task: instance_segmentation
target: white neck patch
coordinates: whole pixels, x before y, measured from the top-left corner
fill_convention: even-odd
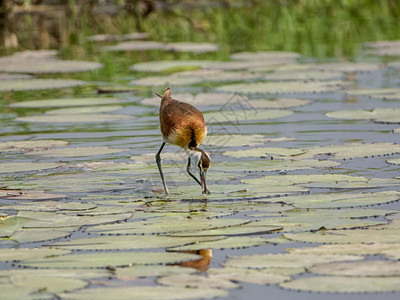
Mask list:
[[[190,157],[191,161],[191,165],[195,167],[198,167],[201,157],[202,153],[198,151],[194,151],[189,149],[186,150],[188,156]]]

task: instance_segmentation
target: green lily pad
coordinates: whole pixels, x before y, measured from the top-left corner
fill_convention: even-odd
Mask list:
[[[42,203],[37,203],[30,205],[36,208],[42,207],[43,208],[46,204],[44,200],[60,200],[68,197],[68,195],[62,194],[57,194],[47,193],[41,190],[20,190],[4,189],[0,189],[0,198],[4,199],[15,200],[38,200]],[[22,207],[18,206],[7,205],[6,207],[0,207],[7,210],[14,209],[18,210]],[[65,205],[65,203],[55,202],[54,201],[47,204],[51,204],[52,203],[60,208]]]
[[[42,242],[68,236],[74,231],[78,229],[78,227],[68,227],[70,228],[54,229],[42,228],[36,229],[38,228],[23,229],[15,232],[8,238],[4,239],[0,237],[0,245],[12,245],[16,246],[22,243]]]
[[[95,204],[89,203],[71,202],[49,201],[39,201],[41,202],[36,202],[32,204],[22,204],[14,205],[0,206],[1,210],[15,210],[19,211],[23,210],[34,211],[50,212],[69,211],[81,211],[92,210],[98,206]],[[62,196],[67,197],[66,194]],[[13,199],[15,198],[10,198]]]
[[[374,97],[383,98],[387,96],[400,93],[400,89],[396,88],[375,88],[371,89],[367,88],[362,88],[358,89],[351,89],[346,91],[346,94],[352,96],[358,96],[358,95]]]
[[[101,63],[85,61],[63,60],[49,60],[45,61],[41,60],[23,60],[10,62],[8,64],[0,66],[0,72],[21,73],[33,74],[54,73],[71,73],[95,70],[104,67]]]
[[[303,106],[311,103],[312,101],[311,100],[294,98],[278,98],[274,100],[265,99],[261,99],[257,98],[258,99],[252,99],[248,101],[249,105],[250,105],[255,108],[260,108],[265,109],[263,108],[274,109],[281,109],[297,107]]]
[[[198,54],[199,53],[203,53],[214,52],[218,51],[219,47],[217,44],[209,43],[199,43],[181,42],[177,42],[175,43],[169,43],[165,45],[165,50],[167,50],[177,52],[190,52]]]
[[[210,289],[214,288],[223,289],[239,288],[240,286],[232,281],[215,276],[211,275],[211,274],[206,277],[201,275],[195,274],[174,274],[164,277],[158,278],[157,281],[158,283],[169,286],[177,286],[193,288]]]
[[[230,156],[238,158],[253,157],[264,157],[277,155],[280,156],[296,156],[304,153],[305,151],[301,149],[295,148],[274,148],[270,147],[272,148],[254,148],[246,150],[242,150],[226,151],[222,155]]]
[[[293,81],[297,81],[318,80],[322,81],[327,80],[342,80],[345,76],[343,72],[335,71],[328,71],[309,70],[289,71],[279,70],[271,73],[267,73],[264,77],[264,80],[273,81],[286,81],[284,80]]]
[[[26,287],[38,290],[44,290],[49,293],[69,292],[74,290],[81,289],[89,285],[89,283],[83,280],[79,279],[68,278],[49,276],[42,276],[39,271],[37,275],[14,275],[10,277],[10,281],[17,286]]]
[[[339,293],[383,292],[392,292],[400,290],[400,277],[356,277],[349,279],[349,277],[343,276],[319,276],[315,277],[300,278],[279,284],[282,288],[304,291]]]
[[[400,123],[400,108],[376,108],[371,111],[363,110],[346,110],[330,112],[326,113],[326,116],[333,118],[343,119],[358,120],[372,120],[378,123]]]
[[[15,285],[4,283],[5,284],[0,283],[0,288],[2,295],[5,299],[11,300],[30,299],[37,299],[38,294],[34,295],[33,293],[35,292],[31,289],[26,287],[20,287]],[[44,299],[46,299],[45,296]]]
[[[33,151],[43,149],[48,149],[54,147],[60,146],[64,146],[70,144],[66,141],[58,140],[29,140],[25,141],[14,141],[0,142],[0,152],[17,151]]]
[[[94,146],[92,147],[78,147],[50,149],[49,150],[35,151],[28,153],[31,155],[38,155],[44,157],[75,157],[86,156],[103,155],[112,154],[120,152],[128,151],[130,149],[116,148],[111,148],[107,146]]]
[[[163,43],[151,41],[129,41],[127,42],[122,42],[116,45],[110,46],[105,46],[101,48],[104,51],[133,51],[154,50],[165,50],[165,44]]]
[[[229,123],[236,124],[243,121],[252,121],[270,119],[275,119],[285,117],[293,114],[293,111],[283,110],[237,110],[233,111],[231,110],[222,111],[210,112],[204,113],[204,118],[207,124],[222,123]]]
[[[34,219],[26,217],[22,217],[13,215],[11,216],[7,216],[4,218],[0,218],[0,237],[4,238],[8,238],[9,237],[17,231],[20,230],[27,224],[35,221]]]
[[[177,263],[199,259],[201,256],[186,253],[166,252],[119,252],[117,256],[114,252],[98,252],[94,253],[83,253],[46,258],[39,260],[25,260],[20,262],[19,265],[27,267],[48,268],[64,268],[68,269],[75,268],[105,268],[108,266],[118,267],[136,265],[164,264],[171,263]]]
[[[33,276],[37,275],[49,277],[65,278],[80,279],[91,279],[109,276],[111,271],[99,269],[85,269],[81,268],[71,269],[36,269],[20,268],[16,269],[0,270],[0,277],[23,276]],[[46,252],[46,249],[40,248],[45,252]]]
[[[205,249],[223,250],[224,249],[236,249],[247,248],[257,246],[268,243],[268,240],[258,237],[249,237],[246,236],[242,237],[229,237],[225,239],[216,241],[212,241],[200,242],[199,243],[185,246],[181,246],[168,248],[168,251],[189,251]]]
[[[195,288],[171,286],[135,286],[133,287],[110,287],[102,288],[104,287],[97,288],[85,289],[71,293],[60,294],[58,295],[64,299],[73,300],[85,300],[89,299],[94,300],[104,300],[113,299],[117,295],[119,300],[129,300],[134,299],[151,300],[155,299],[162,300],[194,299],[205,298],[211,298],[224,297],[228,296],[228,292],[224,290],[211,288],[204,289],[202,288]]]
[[[113,98],[63,98],[59,99],[54,99],[36,100],[19,102],[13,103],[9,105],[10,107],[23,108],[37,108],[58,107],[62,107],[85,106],[99,106],[109,104],[115,104],[123,102],[123,99]]]
[[[20,122],[45,123],[94,123],[115,122],[134,119],[134,117],[128,115],[106,114],[94,114],[88,113],[86,114],[79,114],[47,115],[37,115],[22,117],[18,117],[14,120]]]
[[[234,226],[247,223],[250,220],[242,219],[192,219],[188,220],[186,217],[174,217],[164,218],[160,220],[156,219],[151,219],[143,221],[131,222],[117,224],[101,225],[88,228],[88,231],[93,233],[112,234],[153,234],[190,231],[201,230]],[[186,226],[182,227],[182,225],[183,220]]]
[[[28,224],[24,225],[24,228],[67,228],[71,226],[79,226],[88,225],[105,224],[128,219],[133,215],[130,213],[110,214],[88,215],[82,215],[79,213],[73,214],[59,213],[55,214],[51,212],[20,211],[19,211],[17,216],[36,219],[36,220]]]
[[[400,230],[396,229],[386,229],[378,230],[372,228],[368,229],[339,230],[322,230],[315,232],[284,233],[284,236],[290,240],[296,241],[335,244],[342,244],[377,243],[400,243]]]
[[[368,178],[360,176],[353,176],[342,174],[319,174],[315,175],[309,174],[311,175],[268,175],[260,178],[242,179],[241,182],[249,184],[269,186],[274,186],[297,185],[308,187],[333,188],[338,189],[345,188],[365,188],[387,186],[398,184],[396,180],[376,178]]]
[[[14,80],[0,81],[0,92],[15,91],[27,91],[32,90],[53,89],[69,88],[73,87],[87,85],[88,83],[84,81],[79,80],[67,79],[24,79],[22,80]]]
[[[141,249],[162,248],[179,246],[213,240],[218,240],[218,237],[173,237],[159,236],[126,235],[122,236],[103,236],[91,238],[76,239],[65,242],[57,242],[50,245],[49,246],[62,249],[85,250],[112,250],[135,249]]]
[[[348,83],[341,81],[312,81],[308,82],[290,81],[285,81],[283,82],[267,82],[247,83],[243,83],[228,85],[221,86],[217,87],[218,91],[230,93],[257,94],[279,94],[286,93],[284,94],[293,93],[320,93],[331,92],[343,89]]]
[[[59,249],[33,248],[7,248],[5,249],[0,249],[0,261],[14,261],[32,259],[38,259],[46,257],[56,256],[68,254],[72,251]]]
[[[290,203],[299,208],[336,208],[351,207],[364,206],[378,204],[389,203],[400,199],[400,192],[390,191],[383,191],[385,192],[367,193],[361,193],[353,194],[347,193],[325,194],[313,194],[293,196],[288,196],[285,200],[286,203]]]
[[[339,262],[323,264],[318,264],[311,267],[307,269],[310,273],[318,274],[339,276],[362,277],[377,277],[400,276],[400,261],[393,261],[375,260],[373,261],[346,262]]]
[[[329,71],[337,71],[349,73],[368,72],[370,72],[378,70],[382,68],[383,66],[379,64],[375,63],[361,62],[333,62],[331,63],[323,63],[315,64],[311,65],[312,70],[313,69]]]
[[[42,170],[56,168],[60,165],[56,163],[43,163],[23,162],[16,162],[14,163],[0,163],[0,173],[8,173],[21,172],[38,171]]]
[[[86,107],[70,108],[65,108],[57,109],[46,111],[46,114],[53,115],[62,115],[83,114],[94,114],[111,112],[123,108],[123,106],[114,105],[111,105],[107,106],[90,106]]]
[[[269,138],[268,136],[256,134],[252,135],[230,134],[219,134],[217,135],[207,135],[203,143],[208,145],[215,146],[225,146],[229,147],[240,146],[250,146],[268,143],[273,142],[290,141],[295,140],[294,138],[283,137],[279,138]],[[214,162],[213,165],[214,168]]]
[[[256,52],[241,52],[235,53],[231,55],[231,58],[237,60],[254,60],[273,59],[271,60],[278,59],[282,59],[294,60],[300,57],[302,55],[300,54],[295,52],[285,51],[258,51]]]
[[[206,65],[213,63],[212,61],[192,60],[170,60],[168,61],[156,61],[146,62],[134,64],[131,68],[132,71],[147,72],[162,72],[172,70],[177,70],[175,71],[191,68],[199,68]]]
[[[374,255],[381,254],[388,250],[395,250],[400,248],[400,244],[392,243],[379,243],[367,244],[364,243],[360,244],[334,244],[320,245],[316,247],[294,248],[285,249],[291,253],[304,254],[312,254],[319,255],[330,254],[345,255],[349,254],[358,255]]]
[[[126,279],[138,277],[157,277],[170,275],[175,274],[188,274],[196,272],[195,269],[177,266],[171,265],[137,265],[127,268],[117,268],[116,272],[116,276],[121,279]]]
[[[395,158],[397,159],[391,159],[385,161],[390,164],[400,165],[400,158]]]
[[[316,264],[340,261],[354,261],[361,260],[363,256],[351,255],[317,255],[295,254],[288,254],[264,254],[246,255],[236,256],[228,255],[228,260],[223,264],[225,267],[244,268],[254,269],[273,268],[291,268],[310,267]]]
[[[225,268],[212,268],[207,271],[207,274],[209,274],[214,278],[221,278],[226,280],[230,280],[234,282],[242,282],[260,284],[264,285],[277,284],[290,280],[290,276],[284,274],[280,274],[274,270],[270,269],[259,270],[239,268],[233,268],[227,267]]]

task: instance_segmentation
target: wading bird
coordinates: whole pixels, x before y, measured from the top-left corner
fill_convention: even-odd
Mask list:
[[[207,171],[210,166],[211,162],[209,155],[198,147],[206,136],[207,130],[202,113],[195,107],[187,103],[176,100],[172,98],[170,88],[167,88],[162,96],[156,93],[161,99],[161,103],[159,113],[160,125],[163,138],[163,142],[155,157],[166,195],[169,194],[168,188],[165,182],[161,164],[161,159],[160,155],[164,147],[167,142],[171,144],[176,145],[184,149],[188,156],[187,172],[202,188],[202,193],[207,195],[208,191],[206,185],[206,177]],[[200,177],[199,181],[191,170],[192,164],[199,169]]]

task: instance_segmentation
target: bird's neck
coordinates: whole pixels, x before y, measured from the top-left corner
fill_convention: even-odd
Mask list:
[[[202,154],[201,150],[199,148],[195,147],[191,147],[186,149],[187,154],[190,158],[193,165],[196,166],[199,164]]]

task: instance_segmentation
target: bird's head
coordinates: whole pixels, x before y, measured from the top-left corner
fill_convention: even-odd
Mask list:
[[[194,166],[199,169],[200,175],[200,180],[202,188],[202,192],[204,195],[209,193],[208,189],[207,191],[206,180],[207,170],[208,170],[211,164],[211,160],[209,155],[204,151],[198,148],[192,148],[188,150],[189,157],[191,158],[192,164]]]

